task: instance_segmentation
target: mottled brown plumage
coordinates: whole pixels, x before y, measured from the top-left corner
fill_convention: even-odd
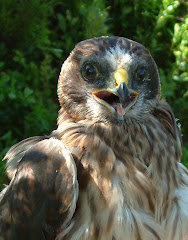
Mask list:
[[[134,41],[120,37],[102,37],[88,40],[78,43],[62,67],[58,83],[58,96],[61,107],[58,119],[58,128],[47,137],[35,137],[24,140],[11,148],[5,157],[7,161],[7,173],[11,181],[9,185],[0,193],[0,240],[17,239],[98,240],[188,240],[188,175],[187,170],[180,162],[182,151],[180,131],[170,107],[164,100],[160,100],[160,82],[156,65],[147,49]]]

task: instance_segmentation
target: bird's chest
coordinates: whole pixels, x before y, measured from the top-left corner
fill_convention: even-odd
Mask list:
[[[143,204],[145,196],[143,194],[143,200],[141,194],[143,185],[139,191],[137,187],[133,182],[133,179],[127,178],[128,170],[122,162],[117,159],[115,165],[112,167],[111,172],[105,172],[105,167],[99,171],[91,169],[89,173],[83,177],[80,188],[78,200],[75,213],[71,222],[72,227],[68,234],[62,239],[77,240],[87,239],[92,240],[110,240],[114,239],[121,240],[125,240],[125,236],[131,236],[126,239],[137,240],[136,236],[138,231],[137,222],[143,217],[140,208],[148,208],[148,198],[145,204]],[[135,233],[131,232],[135,227]],[[148,218],[147,213],[144,219]],[[82,177],[79,176],[78,179]]]
[[[143,139],[142,143],[138,142],[139,138],[137,133],[138,140],[128,135],[114,138],[113,148],[96,136],[91,139],[89,145],[85,142],[81,143],[85,146],[80,145],[79,149],[85,149],[83,153],[79,154],[75,151],[78,159],[77,166],[77,176],[79,187],[79,194],[75,212],[66,233],[61,240],[97,240],[124,240],[128,239],[135,240],[139,239],[150,240],[156,239],[149,236],[147,226],[152,223],[156,230],[159,226],[155,224],[154,216],[155,208],[155,201],[153,195],[154,191],[152,181],[146,172],[144,160],[148,159],[147,155],[149,151],[149,146],[146,137]],[[143,149],[143,144],[147,145]],[[141,239],[142,233],[144,237]]]
[[[93,178],[87,184],[86,188],[80,190],[76,210],[71,223],[73,227],[67,235],[66,235],[65,239],[78,240],[84,239],[95,240],[111,240],[116,233],[115,233],[119,228],[118,232],[119,236],[118,239],[124,239],[125,234],[123,229],[121,225],[125,221],[124,216],[125,210],[124,201],[125,201],[123,189],[116,183],[114,183],[112,179],[107,179],[97,176],[94,173],[90,176]]]

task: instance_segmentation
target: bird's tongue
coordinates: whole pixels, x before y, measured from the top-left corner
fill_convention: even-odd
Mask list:
[[[115,107],[114,108],[118,114],[118,115],[123,116],[125,115],[125,108],[123,108],[121,104],[117,104],[119,105]]]

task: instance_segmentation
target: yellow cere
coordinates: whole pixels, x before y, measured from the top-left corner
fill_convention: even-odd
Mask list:
[[[115,72],[114,77],[116,81],[117,86],[118,86],[123,82],[127,83],[125,84],[128,85],[128,74],[126,70],[122,68],[121,68],[119,69]]]

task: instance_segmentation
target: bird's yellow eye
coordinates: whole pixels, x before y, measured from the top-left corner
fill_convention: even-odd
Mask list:
[[[87,63],[83,65],[82,70],[82,75],[85,80],[92,81],[96,79],[98,75],[98,73],[97,69],[94,65],[90,63]]]
[[[147,66],[142,66],[138,68],[136,72],[136,79],[140,81],[145,80],[147,76],[148,71]]]

